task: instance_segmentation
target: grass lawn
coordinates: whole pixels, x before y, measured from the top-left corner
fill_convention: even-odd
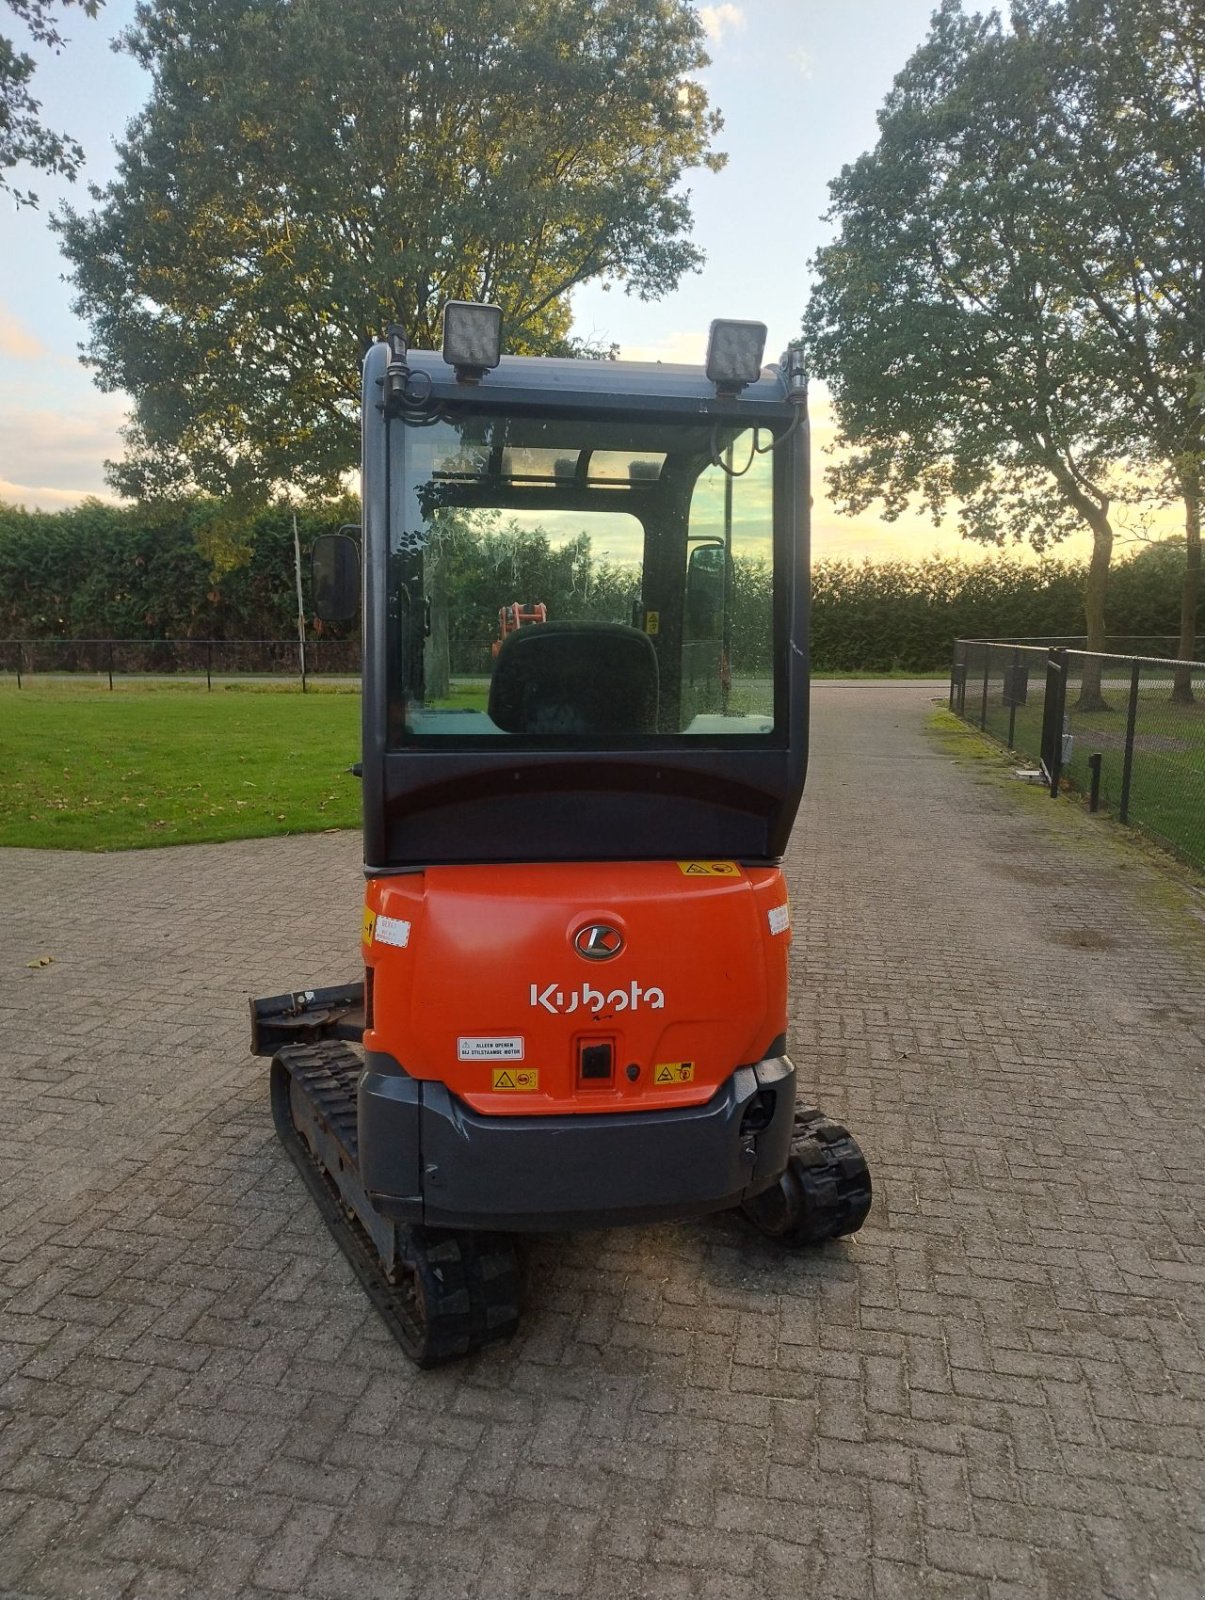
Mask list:
[[[1139,694],[1128,820],[1194,862],[1205,867],[1205,696],[1185,707],[1170,702],[1170,682],[1161,676],[1157,681],[1144,682]],[[1089,712],[1076,708],[1074,687],[1067,697],[1067,724],[1073,739],[1072,757],[1063,774],[1075,788],[1087,794],[1090,786],[1089,756],[1101,754],[1101,800],[1106,809],[1116,812],[1121,799],[1128,706],[1128,683],[1114,682],[1105,685],[1106,710]],[[1013,747],[1038,762],[1041,742],[1042,698],[1040,692],[1017,710]],[[987,732],[1007,743],[1008,711],[1000,702],[998,688],[990,700]],[[978,726],[980,702],[968,685],[966,709],[969,722]],[[1205,686],[1197,684],[1198,697]]]
[[[360,825],[360,786],[346,770],[360,755],[359,691],[322,689],[302,696],[296,688],[268,683],[205,687],[122,681],[112,693],[102,682],[29,683],[19,691],[12,680],[0,682],[0,845],[102,850],[226,840]]]

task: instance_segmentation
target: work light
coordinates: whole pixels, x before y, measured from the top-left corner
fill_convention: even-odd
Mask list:
[[[736,394],[746,385],[756,380],[760,374],[767,333],[766,326],[759,322],[731,320],[713,320],[710,326],[706,360],[706,374],[721,394]]]
[[[497,367],[500,360],[501,325],[502,313],[499,306],[453,300],[445,305],[443,320],[443,359],[455,368],[459,381],[476,382],[487,371]]]

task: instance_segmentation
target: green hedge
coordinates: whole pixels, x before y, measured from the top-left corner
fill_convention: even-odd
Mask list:
[[[112,507],[93,501],[61,513],[41,513],[0,506],[0,638],[291,638],[296,619],[291,508],[280,506],[240,521],[209,501],[171,507]],[[945,556],[914,562],[821,561],[813,572],[812,660],[819,670],[928,670],[948,665],[954,637],[1076,636],[1082,633],[1083,563],[1050,560],[1033,564],[1000,554],[973,564]],[[535,567],[510,574],[501,598],[459,573],[474,628],[492,636],[498,603],[515,599],[545,598],[553,615],[571,615],[582,597],[623,585],[623,576],[590,559],[587,548],[555,561],[537,538],[523,554]],[[1178,629],[1184,546],[1165,542],[1118,562],[1110,579],[1109,624],[1113,636],[1175,635]],[[735,578],[734,653],[755,664],[764,648],[767,571],[756,562],[738,568]],[[351,500],[297,508],[304,557],[315,534],[358,519],[357,502]]]

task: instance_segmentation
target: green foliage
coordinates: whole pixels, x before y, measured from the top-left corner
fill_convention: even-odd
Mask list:
[[[117,508],[92,500],[64,513],[41,513],[0,506],[0,636],[40,638],[285,638],[297,626],[291,506],[278,505],[234,524],[213,502],[199,501]],[[358,503],[349,499],[298,508],[304,584],[308,586],[308,551],[314,535],[358,518]],[[245,554],[238,566],[224,559],[211,566],[197,538],[219,521]]]
[[[360,751],[360,695],[214,691],[204,689],[124,687],[115,694],[82,682],[66,686],[27,682],[21,690],[0,684],[5,760],[0,766],[0,846],[113,849],[255,837],[359,825],[360,787],[345,771]]]
[[[805,321],[814,370],[831,384],[846,458],[829,473],[840,502],[856,511],[879,499],[893,518],[914,498],[936,515],[953,501],[966,536],[994,543],[1026,538],[1040,550],[1084,522],[1095,536],[1084,601],[1090,640],[1103,643],[1113,503],[1142,496],[1184,498],[1188,551],[1183,602],[1184,640],[1197,604],[1202,416],[1199,375],[1205,363],[1205,285],[1200,242],[1205,233],[1201,154],[1205,139],[1205,9],[1176,0],[1015,0],[1007,29],[997,15],[965,16],[959,0],[942,0],[927,40],[900,73],[879,117],[880,141],[831,185],[838,239],[817,256],[819,281]]]
[[[569,291],[588,280],[620,281],[643,298],[665,293],[702,260],[688,238],[692,215],[680,181],[689,168],[722,164],[709,145],[720,124],[694,74],[707,64],[700,21],[688,0],[414,0],[386,6],[367,0],[144,0],[124,46],[155,75],[151,99],[119,148],[119,172],[88,215],[66,210],[57,222],[92,338],[87,351],[102,388],[126,390],[136,398],[126,461],[110,469],[114,485],[132,495],[184,488],[255,493],[283,485],[332,493],[357,455],[358,364],[388,321],[401,320],[415,347],[438,348],[440,309],[449,298],[492,300],[503,307],[506,348],[515,353],[569,353]]]
[[[926,42],[901,71],[879,117],[880,141],[830,185],[839,238],[817,255],[818,282],[804,323],[813,370],[830,384],[847,459],[828,473],[840,504],[857,512],[879,498],[892,519],[915,498],[936,518],[954,501],[963,535],[989,543],[1026,538],[1041,550],[1088,521],[1107,522],[1110,465],[1124,446],[1118,404],[1104,378],[1101,339],[1076,302],[1050,277],[1048,235],[1071,198],[1065,187],[1050,194],[1036,172],[1033,63],[995,16],[965,18],[958,0],[943,0]]]
[[[40,103],[32,97],[31,84],[36,65],[32,56],[8,38],[0,34],[0,193],[9,192],[16,204],[37,205],[34,192],[13,189],[7,173],[21,163],[44,172],[75,178],[83,159],[83,151],[76,141],[64,134],[51,132],[39,119]],[[59,29],[56,0],[5,0],[9,8],[31,41],[57,52],[67,43]],[[86,17],[95,17],[103,0],[60,0],[64,7],[75,4]]]
[[[122,509],[91,501],[72,511],[50,514],[0,507],[0,638],[290,639],[296,626],[291,508],[282,504],[240,522],[208,502]],[[954,637],[1075,636],[1081,634],[1082,564],[1050,560],[1031,565],[1001,555],[973,564],[936,556],[916,563],[824,561],[813,569],[811,658],[818,671],[932,670],[949,664]],[[476,661],[488,672],[488,644],[496,635],[500,605],[544,601],[552,618],[625,620],[638,587],[633,570],[595,559],[586,533],[558,548],[542,531],[521,529],[497,516],[488,532],[470,531],[457,513],[443,513],[437,545],[448,646],[459,671]],[[1147,545],[1115,569],[1111,609],[1114,635],[1175,636],[1186,555],[1182,541]],[[733,572],[732,663],[738,673],[765,674],[770,666],[766,629],[771,571],[763,559],[737,557]],[[351,499],[298,508],[304,579],[308,586],[308,550],[315,534],[358,520],[358,505]],[[242,565],[215,570],[197,548],[196,529],[217,520],[246,555]],[[332,637],[356,630],[327,628]]]

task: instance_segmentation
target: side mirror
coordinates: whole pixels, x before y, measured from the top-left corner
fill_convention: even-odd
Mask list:
[[[685,638],[696,641],[717,640],[723,636],[727,558],[725,547],[719,543],[705,543],[692,547],[688,561],[685,600]]]
[[[311,588],[315,613],[323,622],[338,623],[353,621],[358,614],[360,591],[360,568],[358,547],[355,539],[342,528],[338,533],[318,535],[314,540],[311,556]]]

